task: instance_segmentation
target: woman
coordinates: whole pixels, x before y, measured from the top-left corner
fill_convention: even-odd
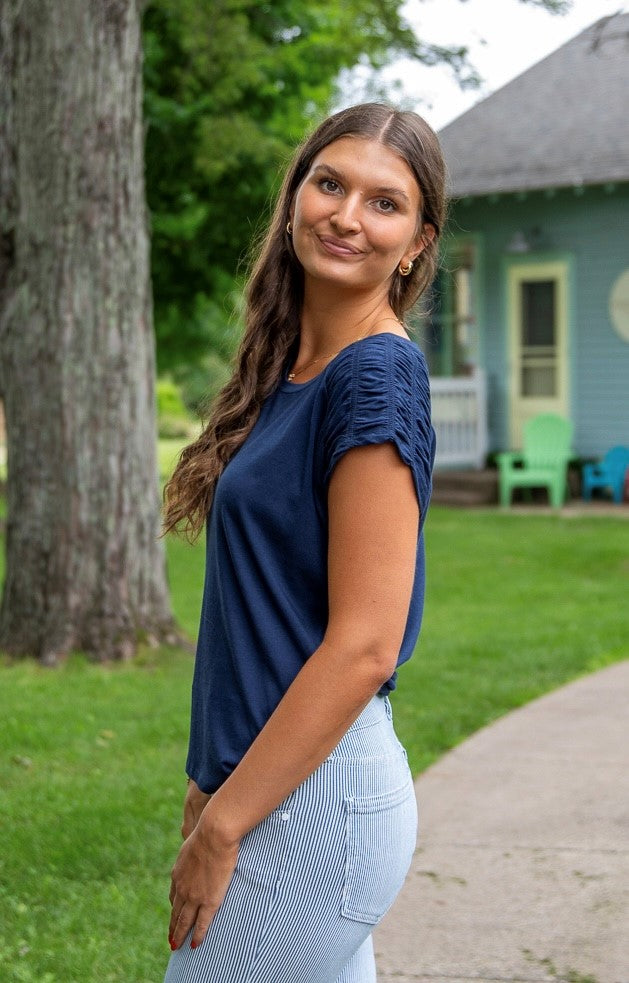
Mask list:
[[[246,328],[232,379],[221,392],[202,437],[184,451],[166,491],[166,529],[185,523],[187,534],[198,535],[208,512],[206,577],[194,679],[182,847],[172,872],[169,983],[368,983],[376,979],[370,932],[393,901],[407,873],[415,843],[417,809],[405,754],[393,731],[388,693],[395,685],[396,666],[410,657],[420,628],[424,583],[422,527],[429,499],[434,446],[425,361],[399,320],[432,279],[444,209],[444,167],[437,138],[420,116],[366,103],[329,117],[299,150],[286,177],[249,286]]]

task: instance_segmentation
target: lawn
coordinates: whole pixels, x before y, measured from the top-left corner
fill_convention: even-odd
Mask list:
[[[0,738],[0,980],[12,983],[160,983],[167,959],[168,873],[178,845],[192,660],[188,652],[147,648],[133,665],[96,667],[77,655],[58,671],[43,670],[31,662],[0,666],[0,705],[3,723]],[[434,509],[427,522],[428,590],[424,630],[414,659],[402,669],[393,707],[398,729],[415,772],[492,719],[569,679],[629,655],[626,627],[626,601],[629,591],[629,522],[612,518],[569,518]],[[203,570],[202,547],[171,540],[168,545],[170,578],[176,614],[192,638],[196,630]]]

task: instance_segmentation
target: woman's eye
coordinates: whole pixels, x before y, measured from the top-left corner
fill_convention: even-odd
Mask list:
[[[335,180],[328,178],[323,178],[319,183],[322,190],[329,193],[334,193],[339,190],[339,185]]]
[[[378,199],[376,202],[378,209],[384,212],[394,211],[396,207],[394,202],[388,199]]]

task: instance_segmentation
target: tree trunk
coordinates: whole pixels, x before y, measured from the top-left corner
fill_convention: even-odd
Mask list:
[[[100,660],[130,656],[142,636],[166,637],[173,629],[162,546],[156,456],[153,331],[143,161],[140,0],[2,0],[0,7],[0,111],[0,182],[0,367],[7,425],[8,475],[7,566],[0,618],[0,645],[8,651],[35,655],[52,664],[71,649],[85,650]]]

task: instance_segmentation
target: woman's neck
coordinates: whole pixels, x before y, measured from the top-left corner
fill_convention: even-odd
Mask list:
[[[316,356],[339,351],[350,343],[371,333],[382,322],[397,320],[388,302],[388,297],[380,295],[363,297],[349,296],[326,296],[315,289],[310,291],[306,290],[300,325],[300,344],[298,360],[300,363]]]

